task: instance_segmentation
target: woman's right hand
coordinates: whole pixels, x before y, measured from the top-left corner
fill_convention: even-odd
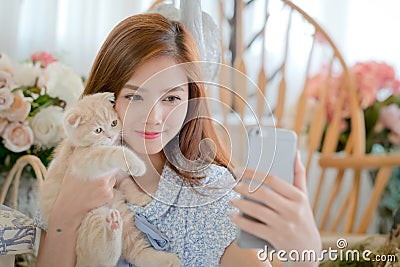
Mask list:
[[[107,203],[113,198],[113,190],[116,180],[117,172],[107,176],[101,177],[95,179],[85,180],[78,176],[72,175],[70,171],[67,171],[65,176],[64,176],[60,191],[53,207],[49,222],[54,220],[60,222],[60,218],[62,220],[62,224],[75,227],[79,227],[85,215],[91,210]]]
[[[36,266],[39,267],[56,266],[63,267],[71,267],[76,265],[76,241],[79,227],[85,215],[91,210],[107,203],[113,198],[113,190],[116,180],[116,173],[90,180],[84,180],[80,177],[73,175],[67,170],[65,175],[57,198],[53,206],[48,223],[48,228],[47,233],[43,232],[41,237]]]

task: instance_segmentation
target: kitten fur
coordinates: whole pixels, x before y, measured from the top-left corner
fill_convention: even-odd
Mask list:
[[[52,161],[48,169],[47,177],[39,190],[39,205],[43,219],[47,224],[54,203],[60,191],[64,177],[68,178],[67,170],[74,176],[80,179],[97,179],[120,169],[121,171],[114,190],[114,197],[110,204],[91,210],[83,220],[78,231],[76,248],[77,260],[76,267],[114,267],[121,256],[138,267],[163,266],[180,266],[180,259],[174,254],[155,250],[151,247],[143,233],[136,228],[134,222],[134,214],[128,207],[127,202],[142,206],[146,205],[152,200],[150,196],[140,191],[130,175],[139,176],[145,174],[145,166],[143,162],[137,155],[127,148],[119,145],[122,125],[113,106],[114,100],[114,93],[98,93],[91,95],[85,96],[65,112],[64,125],[66,137],[57,147]]]

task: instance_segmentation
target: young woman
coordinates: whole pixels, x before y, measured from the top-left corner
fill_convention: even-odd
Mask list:
[[[230,157],[219,140],[204,102],[205,96],[204,86],[201,82],[200,67],[193,63],[200,59],[194,40],[181,23],[169,20],[158,14],[142,14],[127,18],[114,28],[99,51],[87,82],[84,95],[108,91],[116,94],[116,109],[123,123],[123,139],[126,145],[138,154],[146,163],[147,171],[143,176],[134,178],[144,191],[153,196],[153,201],[143,208],[131,206],[134,210],[142,215],[171,241],[169,251],[177,254],[184,266],[266,266],[257,257],[257,251],[237,248],[235,240],[236,228],[229,215],[235,210],[229,201],[237,195],[232,189],[235,184],[230,162]],[[274,193],[261,191],[255,195],[260,201],[267,202],[273,209],[239,200],[232,201],[235,206],[260,219],[263,223],[255,224],[237,215],[232,215],[233,221],[247,231],[252,227],[259,230],[258,235],[269,240],[279,249],[320,249],[320,240],[308,202],[305,188],[305,174],[298,159],[294,187],[273,177],[266,181]],[[77,230],[83,218],[88,211],[111,201],[115,176],[104,177],[95,181],[82,182],[67,173],[63,185],[50,217],[47,232],[42,235],[37,266],[74,266],[76,258],[75,249]],[[246,190],[239,186],[236,191],[246,195]],[[252,176],[246,172],[244,178]]]

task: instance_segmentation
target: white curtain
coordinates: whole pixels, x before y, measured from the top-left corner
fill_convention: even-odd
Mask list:
[[[80,74],[87,75],[97,52],[110,30],[121,20],[130,15],[146,11],[155,0],[6,0],[0,0],[0,51],[5,53],[15,60],[23,60],[35,51],[42,50],[54,53],[62,57],[63,61],[71,66]],[[351,64],[358,60],[366,60],[370,59],[383,60],[395,66],[396,70],[400,71],[399,63],[400,59],[400,39],[395,27],[400,24],[400,18],[397,14],[400,9],[400,2],[396,0],[294,0],[294,2],[315,18],[328,32],[333,38],[344,55],[347,62]],[[248,29],[245,29],[245,38],[249,38],[251,31],[259,28],[256,24],[261,23],[263,16],[262,0],[257,0],[248,16]],[[218,0],[202,0],[203,9],[207,12],[218,22]],[[175,0],[175,5],[179,7],[179,1]],[[276,1],[269,0],[270,4]]]
[[[343,54],[347,63],[351,65],[358,61],[371,60],[384,61],[394,66],[396,71],[400,73],[400,36],[398,33],[398,26],[400,22],[399,12],[400,8],[400,1],[396,0],[325,0],[297,0],[296,3],[315,18],[316,18],[332,37]]]
[[[91,65],[102,43],[112,28],[121,20],[127,16],[146,11],[153,1],[109,0],[0,0],[0,50],[15,60],[22,60],[28,57],[35,51],[45,51],[53,53],[60,57],[67,64],[71,65],[78,73],[85,75],[89,73]]]

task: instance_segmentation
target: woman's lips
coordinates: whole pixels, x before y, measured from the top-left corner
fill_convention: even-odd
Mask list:
[[[154,139],[159,137],[160,136],[162,132],[138,132],[146,139]]]

